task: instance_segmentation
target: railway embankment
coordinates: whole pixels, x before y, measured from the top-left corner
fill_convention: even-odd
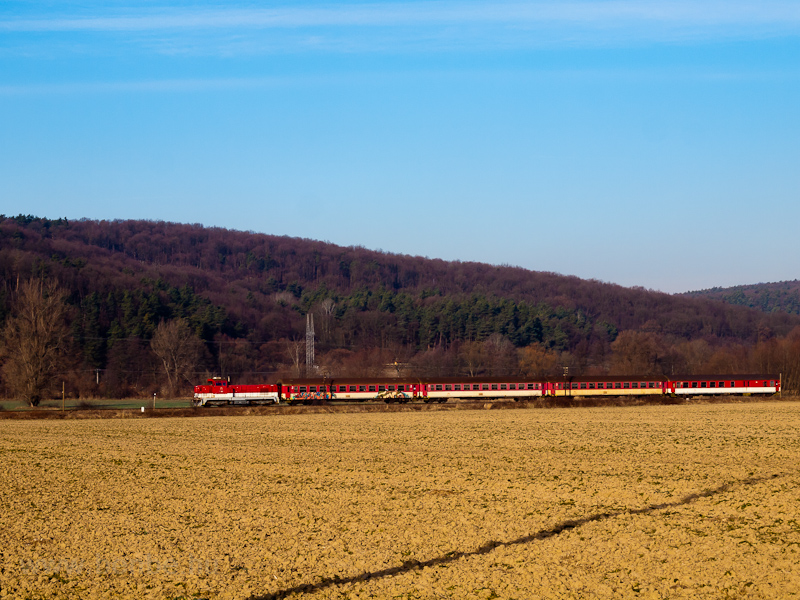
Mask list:
[[[0,420],[23,420],[126,419],[173,418],[198,418],[214,416],[281,416],[303,414],[420,412],[435,412],[465,410],[511,410],[590,407],[594,408],[669,405],[684,405],[795,401],[800,400],[800,396],[784,394],[780,396],[731,396],[709,397],[603,397],[593,398],[553,397],[522,401],[451,401],[443,404],[418,402],[405,404],[369,403],[347,404],[197,407],[169,408],[72,408],[65,410],[47,407],[22,410],[0,410]]]

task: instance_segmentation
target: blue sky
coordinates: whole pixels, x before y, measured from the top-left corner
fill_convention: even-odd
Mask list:
[[[147,218],[291,235],[414,255],[514,265],[672,292],[800,277],[800,3],[768,0],[686,1],[609,0],[517,2],[454,1],[225,3],[187,2],[45,2],[5,0],[0,5],[0,213],[95,219]]]

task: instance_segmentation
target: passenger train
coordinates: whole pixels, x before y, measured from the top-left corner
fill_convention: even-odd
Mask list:
[[[507,400],[522,401],[545,397],[604,397],[636,396],[641,397],[664,396],[682,397],[736,395],[773,395],[781,393],[781,378],[777,374],[740,374],[736,375],[699,375],[670,377],[636,376],[578,376],[559,378],[532,379],[521,377],[401,378],[299,378],[285,379],[273,384],[231,384],[229,380],[217,377],[208,379],[207,384],[194,386],[194,406],[277,404],[316,404],[382,401],[387,403],[467,401],[490,400]]]

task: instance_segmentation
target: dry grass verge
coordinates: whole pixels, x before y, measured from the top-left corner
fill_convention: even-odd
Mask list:
[[[639,407],[644,406],[747,403],[758,402],[790,402],[799,400],[796,396],[772,397],[760,397],[728,396],[689,398],[662,396],[646,398],[626,397],[569,398],[559,397],[548,397],[527,401],[493,401],[489,400],[448,402],[443,404],[433,403],[388,404],[384,403],[336,404],[305,406],[274,405],[266,406],[227,406],[144,409],[95,408],[90,402],[81,407],[63,411],[51,408],[41,409],[3,411],[0,407],[0,419],[38,420],[43,419],[69,420],[78,419],[93,419],[189,417],[251,416],[307,414],[423,412],[436,412],[458,410],[503,410],[559,408]]]

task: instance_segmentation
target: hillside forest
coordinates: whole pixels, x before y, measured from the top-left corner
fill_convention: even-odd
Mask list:
[[[565,365],[572,374],[661,375],[783,373],[784,389],[800,389],[800,316],[795,311],[762,309],[699,295],[674,295],[515,267],[438,260],[335,245],[319,241],[193,225],[146,221],[94,221],[0,216],[0,299],[2,395],[36,403],[64,389],[79,398],[148,396],[155,392],[169,396],[190,395],[192,386],[215,374],[239,383],[272,382],[287,376],[313,375],[338,376],[478,376],[487,375],[560,376]],[[313,315],[316,351],[314,365],[306,365],[305,331],[308,315]]]

